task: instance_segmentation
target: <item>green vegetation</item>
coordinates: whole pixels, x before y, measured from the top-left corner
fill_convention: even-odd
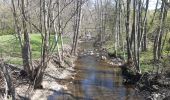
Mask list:
[[[22,64],[21,51],[19,42],[16,37],[17,36],[11,35],[2,35],[4,36],[0,36],[0,52],[1,56],[9,62],[14,64],[18,64],[18,65]],[[30,40],[32,51],[33,59],[37,59],[40,58],[41,52],[41,46],[42,38],[40,34],[31,34],[30,36],[31,42]],[[64,40],[64,44],[69,43],[70,43],[70,39],[65,37],[62,39]],[[50,40],[51,44],[53,42],[54,44],[54,35],[51,36],[51,42]],[[59,42],[61,42],[60,40]]]
[[[153,48],[153,43],[150,42],[150,40],[148,40],[149,42],[147,48],[148,50],[144,52],[141,52],[140,57],[141,64],[140,62],[140,64],[142,73],[145,72],[149,72],[153,70],[153,65],[154,67],[153,60],[153,50],[152,52]],[[163,53],[163,56],[165,56],[169,54],[170,54],[170,44],[169,46],[170,42],[170,34],[168,33],[166,37],[166,39],[162,53]],[[105,41],[107,42],[103,45],[104,46],[102,47],[107,49],[109,53],[114,53],[114,42],[110,40],[109,41]],[[117,54],[122,56],[123,58],[123,48],[122,50],[118,50]],[[125,57],[127,57],[127,55],[125,52]],[[164,60],[167,60],[165,57]],[[164,61],[163,62],[164,64]]]
[[[10,35],[15,33],[15,30],[13,29],[10,28],[6,29],[0,30],[0,36],[5,35]]]
[[[115,52],[114,48],[115,49],[113,45],[114,45],[114,43],[111,39],[110,41],[106,41],[106,42],[103,46],[103,48],[106,48],[109,53],[114,53]],[[117,53],[119,55],[123,56],[124,55],[123,50],[123,48],[118,48]]]

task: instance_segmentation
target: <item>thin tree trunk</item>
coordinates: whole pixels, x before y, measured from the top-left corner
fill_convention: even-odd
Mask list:
[[[5,90],[9,92],[5,92],[8,94],[6,95],[10,95],[7,93],[11,93],[12,97],[12,100],[16,100],[15,95],[15,90],[11,77],[10,72],[9,74],[8,69],[4,62],[0,62],[0,68],[3,73],[4,79],[5,77],[7,88],[6,89],[8,90]]]
[[[30,38],[27,28],[26,20],[24,19],[26,19],[25,10],[25,0],[23,0],[21,1],[21,5],[22,19],[22,26],[24,37],[23,43],[22,54],[23,63],[24,69],[28,74],[31,79],[32,77],[32,71],[31,70],[32,68],[31,61],[32,63],[31,58],[32,60],[31,56],[31,52],[30,49],[31,51],[30,44]]]
[[[16,33],[17,33],[20,45],[21,49],[23,47],[21,35],[21,29],[19,28],[18,17],[17,19],[16,9],[15,5],[14,0],[11,0],[12,6],[13,15],[14,19],[14,24]]]
[[[74,33],[73,42],[73,46],[71,52],[73,54],[77,53],[76,52],[77,46],[77,44],[79,32],[80,21],[81,11],[82,0],[78,0],[76,4],[76,9],[77,13],[75,18],[74,29]]]
[[[127,9],[126,22],[126,37],[127,47],[127,51],[128,59],[131,59],[132,58],[131,53],[131,48],[130,39],[129,35],[130,35],[129,27],[130,21],[129,22],[130,18],[130,8],[131,0],[127,0]]]

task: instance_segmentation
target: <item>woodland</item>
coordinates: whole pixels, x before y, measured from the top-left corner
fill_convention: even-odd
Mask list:
[[[105,62],[112,68],[120,68],[123,86],[133,85],[139,94],[146,100],[170,100],[170,19],[170,0],[0,0],[0,100],[66,100],[64,99],[54,99],[45,98],[51,93],[50,89],[54,87],[59,89],[54,91],[69,90],[66,79],[70,82],[75,80],[75,75],[79,74],[75,66],[79,66],[75,62],[88,56],[97,56],[97,62]],[[86,50],[88,46],[81,44],[86,41],[88,45],[92,44],[93,48],[91,51]],[[75,98],[73,99],[65,99],[68,100],[83,100],[79,98]],[[93,99],[96,100],[103,100],[101,99]],[[107,99],[110,100],[117,100],[115,99]],[[47,95],[42,96],[43,93]],[[88,97],[87,100],[91,100]],[[47,90],[43,89],[50,88]],[[36,96],[41,94],[41,96]]]

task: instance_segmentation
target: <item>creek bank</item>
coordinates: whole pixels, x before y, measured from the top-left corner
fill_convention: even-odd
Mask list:
[[[96,49],[97,47],[97,49],[100,54],[100,60],[104,60],[105,61],[109,64],[110,64],[111,67],[117,67],[121,68],[123,80],[123,84],[132,85],[136,84],[139,80],[141,76],[141,74],[137,72],[136,72],[133,61],[130,60],[126,61],[125,62],[125,58],[120,55],[115,53],[116,52],[110,52],[109,53],[108,48],[101,47],[101,43],[99,42],[95,42],[94,45]]]
[[[111,53],[107,52],[107,50],[101,47],[101,43],[97,42],[93,44],[95,45],[94,46],[100,50],[103,54],[103,57],[101,57],[101,60],[106,60],[105,58],[107,58],[107,61],[112,67],[121,67],[123,79],[125,80],[123,82],[128,85],[131,84],[135,85],[136,89],[140,95],[141,95],[147,100],[170,100],[170,71],[165,74],[147,73],[140,74],[135,72],[133,67],[128,67],[130,66],[125,64],[127,63],[120,57],[116,57],[114,53]],[[125,67],[126,69],[126,71],[124,73],[123,71]]]
[[[149,73],[144,73],[141,78],[136,85],[136,87],[138,91],[145,99],[150,100],[170,100],[170,77],[169,77],[165,74]]]
[[[66,46],[64,46],[64,61],[62,65],[62,68],[57,61],[58,59],[56,53],[53,57],[48,64],[48,66],[46,70],[44,75],[42,84],[43,88],[44,89],[35,89],[34,91],[33,87],[29,81],[28,77],[26,76],[21,75],[22,69],[18,68],[18,66],[10,64],[7,64],[7,66],[11,75],[14,84],[16,95],[17,100],[25,99],[38,100],[47,100],[49,96],[55,92],[55,91],[66,90],[67,90],[68,86],[68,83],[75,77],[73,77],[75,73],[74,68],[74,61],[78,58],[71,56],[68,52],[70,51],[71,47],[68,45]],[[67,80],[69,81],[62,82],[62,80]],[[3,90],[4,87],[1,86]],[[1,94],[1,90],[0,92]]]

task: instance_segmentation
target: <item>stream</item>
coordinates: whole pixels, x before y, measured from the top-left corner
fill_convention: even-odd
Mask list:
[[[94,52],[94,47],[93,49],[92,43],[88,42],[83,42],[85,43],[81,43],[80,48],[84,50],[84,51],[81,56],[75,63],[75,69],[77,73],[78,74],[75,74],[73,82],[69,83],[67,91],[57,91],[52,95],[55,95],[55,99],[54,97],[50,99],[49,97],[49,100],[143,100],[143,98],[139,95],[136,92],[133,86],[123,85],[122,80],[121,72],[120,68],[115,67],[111,66],[104,61],[102,61],[98,60],[98,53],[96,52]]]

